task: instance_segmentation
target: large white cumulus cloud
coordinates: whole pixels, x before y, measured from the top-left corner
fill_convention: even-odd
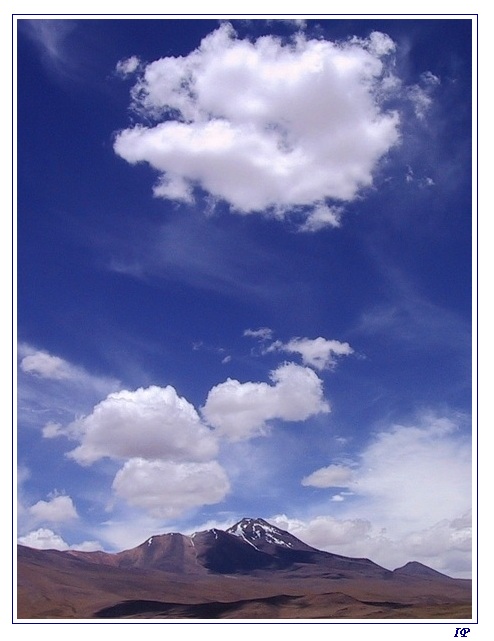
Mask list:
[[[210,390],[201,417],[193,406],[171,386],[163,387],[153,386],[111,393],[93,407],[92,411],[64,427],[58,424],[46,426],[42,434],[47,438],[66,437],[79,443],[67,456],[85,467],[105,458],[109,458],[122,463],[111,485],[116,497],[156,518],[174,518],[194,508],[219,502],[224,499],[231,488],[226,472],[216,459],[221,439],[238,440],[251,438],[264,432],[270,420],[300,421],[330,409],[323,396],[323,382],[312,369],[287,362],[271,373],[271,384],[250,382],[242,383],[229,379]],[[50,516],[70,507],[67,497],[56,497],[51,503],[39,502],[31,511]]]
[[[90,465],[105,457],[123,461],[121,469],[115,475],[112,486],[115,495],[133,507],[139,508],[156,517],[173,518],[199,506],[216,503],[222,500],[230,489],[226,472],[214,458],[218,452],[218,442],[213,430],[204,424],[193,406],[171,386],[164,387],[152,386],[133,390],[124,390],[110,394],[93,408],[91,413],[74,422],[65,429],[59,428],[55,434],[45,432],[46,437],[67,435],[81,443],[68,455],[82,465]],[[36,505],[36,510],[47,509],[42,505]]]
[[[264,382],[250,382],[242,383],[236,380],[230,379],[212,388],[209,393],[203,411],[206,420],[215,427],[217,433],[234,441],[250,438],[263,433],[269,420],[280,419],[287,421],[301,421],[320,413],[329,412],[330,408],[323,395],[323,382],[312,369],[300,366],[294,363],[285,363],[271,373],[272,385]]]
[[[124,390],[112,394],[95,406],[91,414],[82,418],[71,425],[69,430],[80,439],[81,444],[69,455],[82,464],[90,464],[103,457],[122,458],[137,457],[157,459],[162,458],[179,461],[188,460],[207,460],[215,456],[217,449],[216,441],[207,427],[203,425],[194,407],[185,399],[179,396],[174,388],[170,386],[164,387],[153,386],[132,391]]]
[[[399,119],[397,113],[383,109],[383,98],[400,83],[392,75],[387,61],[395,46],[388,36],[374,32],[369,38],[335,42],[307,39],[301,32],[293,42],[285,43],[271,35],[253,41],[238,39],[231,25],[225,24],[204,39],[196,50],[183,57],[165,57],[144,66],[132,91],[134,108],[156,123],[152,125],[139,125],[120,131],[113,146],[117,154],[130,163],[148,162],[161,175],[154,189],[155,196],[192,203],[195,186],[199,186],[215,198],[223,200],[240,213],[271,211],[281,217],[292,208],[305,208],[306,223],[301,228],[312,232],[326,225],[338,226],[339,210],[326,208],[325,201],[350,202],[365,187],[371,185],[378,162],[399,140]]]

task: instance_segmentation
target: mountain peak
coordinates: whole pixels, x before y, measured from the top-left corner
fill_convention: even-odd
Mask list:
[[[412,561],[407,563],[403,566],[396,569],[392,572],[396,576],[403,576],[423,578],[437,578],[450,579],[450,577],[416,561]]]
[[[239,527],[243,529],[251,527],[264,528],[275,528],[265,520],[259,517],[255,518],[245,517],[242,519],[229,529],[231,530]]]
[[[244,518],[228,529],[227,533],[238,537],[260,551],[266,551],[274,546],[297,550],[304,549],[309,550],[311,548],[289,533],[274,526],[262,518]]]
[[[266,538],[275,538],[279,535],[289,534],[277,528],[261,518],[244,518],[227,530],[228,533],[233,534],[242,538],[246,537],[255,539]]]

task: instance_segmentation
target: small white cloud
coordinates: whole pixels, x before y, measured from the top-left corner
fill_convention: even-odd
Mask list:
[[[292,534],[311,545],[319,549],[329,549],[334,546],[345,544],[349,541],[361,541],[369,535],[372,529],[371,522],[361,519],[339,519],[329,516],[319,516],[307,521],[290,518],[285,515],[276,515],[268,520],[283,529],[289,530]]]
[[[50,549],[62,551],[70,550],[87,551],[93,551],[102,550],[101,544],[97,541],[85,541],[79,544],[69,545],[62,537],[51,530],[46,528],[39,528],[38,530],[32,531],[25,535],[18,538],[18,543],[25,546],[33,548],[46,550]]]
[[[272,385],[262,382],[248,382],[244,383],[231,379],[212,388],[209,393],[205,405],[202,410],[205,419],[216,429],[216,433],[233,441],[251,438],[265,433],[268,421],[275,419],[287,421],[302,421],[314,415],[330,411],[329,404],[324,400],[322,382],[312,370],[292,363],[286,363],[270,373]]]
[[[374,53],[379,56],[384,56],[389,54],[395,51],[396,46],[392,39],[387,35],[380,32],[372,32],[369,37],[368,41],[363,41],[363,45],[368,47]]]
[[[256,330],[250,329],[243,330],[243,336],[248,337],[258,338],[262,340],[269,340],[272,338],[273,332],[270,328],[262,327]]]
[[[87,552],[90,552],[103,550],[103,547],[99,541],[85,541],[79,544],[70,545],[71,550]]]
[[[341,215],[343,211],[341,207],[330,207],[326,205],[319,205],[308,214],[304,223],[300,226],[299,231],[304,232],[316,232],[327,227],[339,227],[341,224]]]
[[[353,478],[353,470],[348,467],[340,465],[329,465],[331,466],[321,468],[309,475],[303,478],[301,482],[302,486],[309,486],[321,488],[340,487],[347,487]]]
[[[71,498],[65,495],[58,495],[47,501],[40,500],[29,508],[30,515],[39,523],[50,522],[54,522],[59,523],[78,518],[77,512]]]
[[[52,530],[44,528],[39,528],[38,530],[30,532],[26,535],[19,537],[18,542],[23,545],[37,549],[50,549],[61,550],[61,551],[69,549],[69,545],[57,534],[55,534]]]
[[[430,72],[426,72],[421,75],[419,83],[408,88],[408,97],[414,106],[415,114],[419,119],[424,119],[427,112],[433,101],[432,96],[435,89],[440,83],[440,79]]]
[[[227,476],[222,467],[215,461],[203,463],[190,462],[178,463],[167,461],[152,461],[136,458],[126,462],[122,469],[118,471],[113,482],[113,491],[130,505],[146,510],[153,517],[174,518],[183,514],[193,508],[217,503],[225,497],[230,488]]]
[[[408,165],[406,174],[405,179],[407,183],[417,182],[418,186],[421,188],[434,186],[435,184],[434,180],[430,177],[416,178],[413,171]]]
[[[41,351],[37,351],[26,356],[21,360],[20,365],[23,372],[39,377],[58,380],[71,379],[75,377],[76,373],[74,369],[68,362],[61,358]]]
[[[41,382],[47,384],[51,381],[58,383],[59,389],[76,389],[79,396],[83,393],[88,394],[105,395],[109,392],[119,388],[121,384],[118,380],[106,377],[94,376],[81,367],[73,364],[62,358],[21,342],[18,346],[19,365],[22,373],[26,374],[19,387],[27,385],[33,386],[38,383],[37,387],[41,390]],[[53,397],[55,388],[51,386],[49,393]]]
[[[434,87],[438,86],[441,82],[439,77],[438,77],[430,71],[427,71],[421,74],[421,82],[426,86]]]
[[[329,340],[321,337],[315,339],[303,338],[293,338],[286,344],[276,341],[267,348],[266,351],[282,351],[290,353],[297,353],[301,355],[303,364],[320,370],[332,368],[336,365],[336,359],[339,357],[349,355],[354,351],[348,343],[335,340]]]
[[[140,65],[140,59],[136,56],[131,56],[131,57],[121,60],[117,63],[116,67],[116,71],[119,76],[125,77],[134,73],[137,71]]]
[[[42,434],[44,438],[54,438],[65,435],[65,429],[61,424],[53,422],[49,422],[42,428]]]

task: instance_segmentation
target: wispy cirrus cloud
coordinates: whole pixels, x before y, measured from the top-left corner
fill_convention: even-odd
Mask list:
[[[65,19],[59,19],[31,18],[33,19],[20,20],[18,23],[20,29],[36,44],[40,51],[44,62],[46,66],[60,73],[67,73],[67,68],[71,68],[72,64],[67,43],[67,38],[76,27],[75,21]]]
[[[303,486],[328,490],[328,500],[334,499],[336,489],[345,488],[347,492],[337,494],[340,498],[337,520],[328,516],[321,516],[295,526],[306,534],[308,542],[327,549],[335,543],[334,536],[345,523],[351,528],[358,523],[362,526],[359,531],[364,545],[373,559],[388,567],[416,559],[446,572],[465,572],[467,576],[471,570],[471,517],[472,465],[470,440],[462,428],[469,418],[455,414],[444,415],[430,411],[417,416],[414,421],[393,424],[376,432],[350,464],[335,463],[316,470],[301,480]],[[358,549],[348,539],[340,542],[346,554]],[[437,537],[437,545],[431,545],[433,537]]]
[[[25,343],[19,343],[18,348],[18,384],[17,393],[19,426],[30,425],[41,429],[47,425],[48,432],[56,432],[60,423],[70,422],[79,414],[83,414],[97,401],[121,387],[121,383],[118,379],[107,376],[100,376],[90,373],[86,369],[59,356]]]
[[[394,424],[374,434],[352,466],[335,464],[316,470],[302,480],[303,485],[323,488],[346,487],[356,495],[365,498],[365,511],[381,519],[389,527],[408,526],[409,523],[430,522],[436,519],[451,518],[451,507],[462,512],[469,509],[471,496],[471,454],[469,442],[460,428],[467,418],[459,416],[447,417],[428,411],[409,424]]]
[[[414,107],[415,113],[419,119],[423,119],[430,108],[433,102],[432,96],[435,90],[440,83],[440,79],[435,75],[430,72],[424,72],[420,78],[420,82],[408,88],[407,94]]]

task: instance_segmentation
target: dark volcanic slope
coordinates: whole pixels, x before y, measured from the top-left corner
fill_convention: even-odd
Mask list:
[[[317,550],[261,519],[244,519],[226,531],[214,529],[186,536],[177,533],[154,536],[135,548],[118,553],[39,550],[18,546],[18,618],[106,618],[110,617],[155,618],[394,618],[469,618],[471,607],[471,582],[449,578],[419,563],[412,562],[392,572],[366,559],[350,558]]]
[[[391,577],[391,572],[366,559],[357,559],[336,555],[318,550],[309,546],[287,532],[271,525],[262,519],[244,519],[224,532],[216,529],[198,533],[192,536],[196,549],[198,562],[212,572],[227,574],[258,574],[264,571],[290,572],[313,577],[338,578],[366,577],[379,578]]]

